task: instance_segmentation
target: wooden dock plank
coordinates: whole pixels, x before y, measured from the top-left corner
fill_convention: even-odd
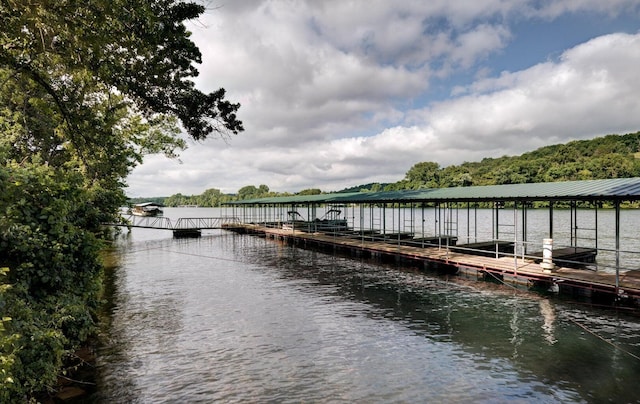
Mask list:
[[[534,259],[501,255],[498,259],[492,256],[468,254],[462,249],[435,245],[426,247],[407,245],[400,243],[392,244],[387,241],[367,240],[362,238],[342,237],[336,234],[311,233],[287,229],[270,228],[255,226],[251,229],[271,236],[281,238],[291,238],[340,247],[362,250],[436,262],[464,268],[522,277],[549,282],[565,282],[571,284],[582,285],[588,289],[615,291],[615,274],[560,266],[550,273],[544,271]],[[640,297],[640,271],[628,271],[628,275],[622,271],[619,277],[619,287],[627,294]]]

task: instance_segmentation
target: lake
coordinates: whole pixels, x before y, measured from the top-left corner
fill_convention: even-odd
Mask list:
[[[636,384],[640,374],[640,318],[634,313],[601,308],[490,283],[468,281],[455,277],[293,247],[278,241],[217,230],[205,231],[200,239],[173,239],[170,231],[135,229],[120,236],[112,249],[109,282],[113,288],[98,355],[98,390],[93,401],[106,403],[219,402],[357,402],[365,403],[448,402],[639,402],[640,390]],[[167,217],[216,216],[219,210],[166,208]]]

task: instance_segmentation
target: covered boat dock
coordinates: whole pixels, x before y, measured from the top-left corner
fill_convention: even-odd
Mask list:
[[[490,276],[503,281],[554,290],[564,290],[587,296],[605,294],[617,300],[628,299],[636,303],[640,300],[640,243],[635,235],[640,224],[640,209],[634,209],[632,204],[640,200],[640,178],[482,186],[378,192],[341,193],[265,198],[230,202],[227,207],[242,223],[235,230],[283,240],[298,245],[345,251],[352,254],[387,258],[449,269],[464,275],[482,277]]]

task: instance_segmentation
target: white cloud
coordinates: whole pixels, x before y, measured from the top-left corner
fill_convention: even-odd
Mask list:
[[[472,31],[466,32],[458,37],[458,45],[452,53],[451,58],[457,63],[466,68],[471,67],[477,60],[485,57],[489,54],[504,48],[511,35],[508,29],[503,26],[495,26],[483,24]]]
[[[610,9],[607,2],[573,1],[558,9],[555,2],[501,1],[452,2],[447,0],[419,1],[232,2],[209,12],[191,30],[204,55],[197,83],[205,92],[225,86],[230,100],[242,103],[239,115],[247,131],[226,141],[210,139],[183,152],[181,164],[151,155],[129,178],[131,195],[160,195],[201,193],[209,187],[232,193],[247,184],[265,184],[277,191],[296,191],[306,188],[333,190],[368,182],[398,181],[414,163],[433,160],[444,166],[508,154],[518,154],[554,142],[612,133],[623,133],[640,129],[640,103],[636,102],[640,84],[635,71],[640,61],[640,35],[615,34],[598,37],[565,51],[556,61],[545,60],[522,71],[505,72],[493,77],[487,64],[496,53],[504,52],[513,35],[508,25],[512,18],[553,17],[570,11],[581,10],[610,14],[634,7],[635,2],[620,1]],[[466,72],[477,79],[469,84],[454,83],[448,101],[427,102],[435,80]]]
[[[472,86],[468,95],[435,105],[419,114],[427,126],[435,132],[446,148],[456,145],[459,152],[448,157],[445,162],[458,163],[465,159],[460,157],[478,152],[482,155],[496,155],[495,151],[500,150],[512,154],[525,152],[561,139],[587,138],[608,133],[624,133],[638,130],[640,126],[640,104],[635,101],[640,85],[637,80],[634,66],[640,64],[640,35],[614,34],[595,39],[565,52],[557,63],[548,62],[520,72],[504,74],[498,78],[481,80]]]
[[[640,5],[637,0],[609,0],[605,1],[597,0],[565,0],[561,1],[549,0],[545,0],[540,2],[531,2],[532,6],[527,5],[530,14],[546,18],[555,18],[566,13],[587,12],[602,14],[610,17],[631,12],[638,12]]]

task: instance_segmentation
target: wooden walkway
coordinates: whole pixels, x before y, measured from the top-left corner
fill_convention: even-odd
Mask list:
[[[470,254],[461,249],[449,248],[442,246],[428,246],[422,247],[374,240],[369,237],[358,238],[319,233],[313,233],[243,224],[229,230],[241,231],[289,241],[296,244],[364,253],[374,257],[383,255],[409,260],[427,262],[454,267],[461,272],[481,274],[488,273],[506,282],[525,284],[531,286],[540,285],[549,287],[556,286],[560,289],[571,289],[587,296],[594,293],[612,294],[621,298],[640,299],[640,270],[621,272],[616,286],[616,275],[597,271],[559,266],[550,272],[544,271],[534,257],[528,258],[501,255],[500,257]]]

